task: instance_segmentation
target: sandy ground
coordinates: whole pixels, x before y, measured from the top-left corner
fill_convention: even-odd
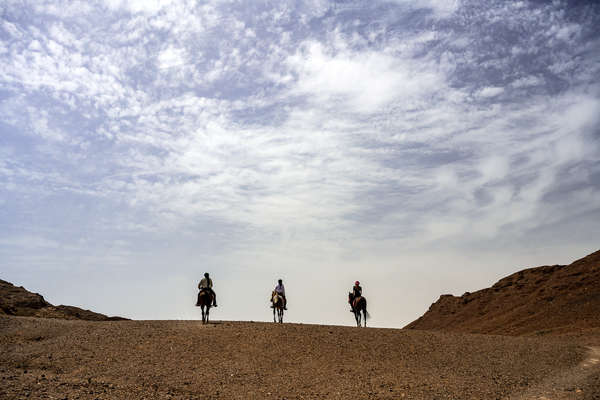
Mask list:
[[[147,398],[152,399],[522,399],[600,399],[600,350],[571,338],[543,337],[513,337],[432,332],[409,330],[240,322],[219,322],[203,325],[197,321],[126,321],[104,322],[58,320],[22,317],[0,317],[0,398],[89,399]]]

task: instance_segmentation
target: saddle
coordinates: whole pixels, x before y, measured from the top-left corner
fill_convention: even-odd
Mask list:
[[[356,309],[359,303],[362,298],[362,296],[358,296],[353,299],[351,304],[354,309]]]
[[[274,305],[276,303],[274,302],[281,301],[283,304],[283,295],[282,295],[275,291],[272,292],[271,301]]]
[[[212,295],[209,289],[205,288],[201,288],[197,296],[197,299],[196,306],[200,306],[200,300],[201,296],[208,296],[210,300],[208,301],[212,302]]]

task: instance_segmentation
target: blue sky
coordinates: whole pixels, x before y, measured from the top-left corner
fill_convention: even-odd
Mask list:
[[[277,278],[283,277],[290,299],[289,319],[297,322],[352,324],[344,298],[356,278],[363,283],[376,326],[400,327],[418,317],[441,294],[478,290],[511,272],[529,266],[570,262],[600,248],[600,5],[591,1],[312,1],[303,2],[165,1],[4,1],[0,7],[0,277],[44,294],[50,302],[77,305],[106,313],[146,319],[193,319],[199,316],[193,305],[197,282],[206,270],[213,274],[220,303],[215,318],[268,320],[267,297]]]

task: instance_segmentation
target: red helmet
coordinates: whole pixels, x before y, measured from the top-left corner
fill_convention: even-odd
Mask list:
[[[355,281],[355,285],[357,286],[361,283],[359,281]]]

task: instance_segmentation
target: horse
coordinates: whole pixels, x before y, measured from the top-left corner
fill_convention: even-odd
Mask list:
[[[273,318],[275,323],[277,322],[282,323],[283,321],[284,307],[284,302],[283,298],[280,294],[273,290],[272,294],[273,314]]]
[[[352,293],[349,293],[349,301],[351,305],[356,321],[357,327],[361,327],[361,319],[364,319],[364,327],[366,327],[367,318],[369,317],[367,310],[367,302],[365,297],[361,296],[354,298]],[[361,310],[363,314],[361,318]]]
[[[213,295],[209,292],[205,290],[201,290],[198,295],[196,306],[200,306],[202,313],[202,321],[205,325],[209,320],[209,313],[211,306],[213,302]],[[206,312],[205,310],[206,307]]]

